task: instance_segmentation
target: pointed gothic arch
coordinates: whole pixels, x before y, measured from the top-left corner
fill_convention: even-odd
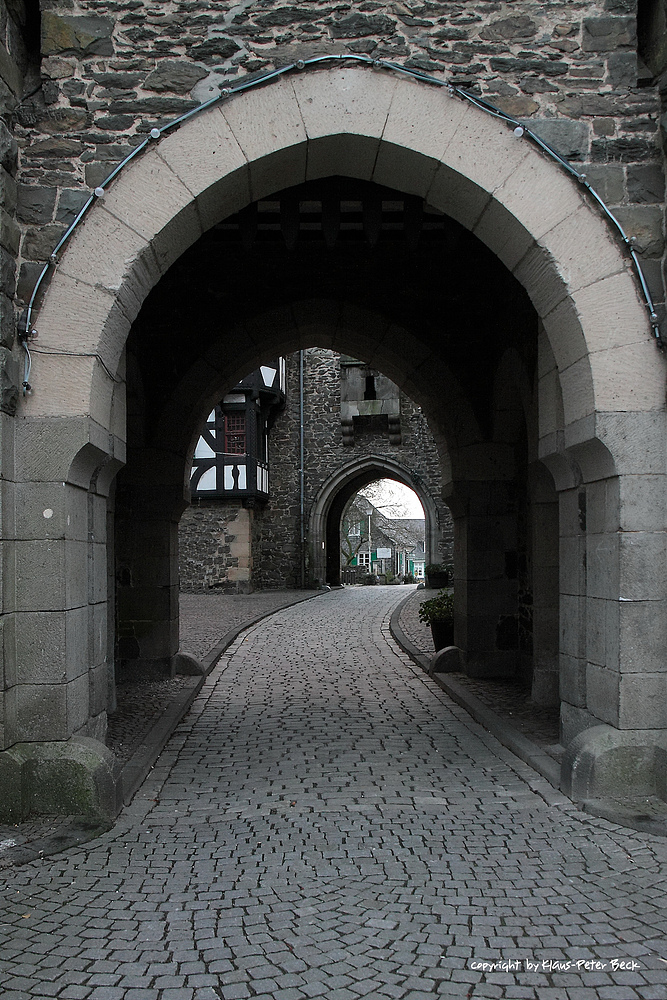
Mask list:
[[[167,135],[123,172],[70,241],[48,288],[37,321],[40,349],[33,370],[34,393],[22,402],[16,425],[17,482],[38,484],[54,513],[48,522],[17,526],[12,557],[20,567],[12,609],[17,630],[30,628],[36,613],[52,622],[50,633],[65,636],[53,653],[47,680],[27,661],[7,697],[6,747],[19,740],[62,740],[78,733],[103,736],[107,661],[103,506],[113,472],[125,459],[124,344],[146,295],[179,256],[211,226],[268,193],[315,178],[337,174],[368,180],[420,197],[470,230],[492,250],[528,293],[543,326],[538,371],[539,457],[561,477],[561,604],[565,631],[581,638],[580,648],[561,650],[561,685],[567,705],[566,738],[597,724],[652,734],[667,728],[666,685],[661,650],[648,640],[653,620],[664,620],[665,363],[656,351],[632,275],[615,239],[584,193],[539,152],[481,110],[414,81],[368,70],[335,68],[292,78],[231,98]],[[460,523],[495,496],[493,455],[476,440],[462,440],[450,456],[458,478],[451,502]],[[414,399],[440,359],[437,346],[413,358],[391,337],[385,347],[403,361],[402,389]],[[74,622],[90,639],[85,654],[71,648]],[[583,553],[590,563],[587,578],[577,576]],[[160,488],[164,469],[157,459],[153,482]],[[52,585],[47,591],[35,585],[45,572]],[[47,695],[54,710],[41,710]],[[63,530],[52,545],[55,526]]]
[[[340,581],[340,525],[344,509],[351,498],[368,484],[378,479],[387,478],[404,484],[414,491],[422,504],[425,515],[425,546],[427,562],[439,562],[441,534],[437,508],[432,496],[411,470],[389,457],[370,454],[359,457],[335,470],[320,489],[310,514],[308,535],[309,565],[311,578],[319,584],[339,585]]]
[[[147,293],[174,260],[210,226],[270,192],[312,178],[336,173],[366,179],[420,196],[473,231],[524,285],[542,321],[557,365],[563,394],[565,423],[570,426],[593,412],[656,410],[662,406],[662,368],[656,363],[647,320],[625,260],[607,226],[574,183],[527,143],[517,141],[508,128],[477,109],[417,83],[357,69],[336,69],[285,80],[237,97],[184,124],[124,171],[66,248],[39,315],[40,339],[46,350],[72,350],[76,358],[39,357],[34,366],[35,395],[25,403],[26,415],[88,415],[108,427],[112,395],[99,360],[116,373],[129,327]],[[630,376],[620,385],[612,372],[622,363]],[[60,392],[65,371],[71,391]]]

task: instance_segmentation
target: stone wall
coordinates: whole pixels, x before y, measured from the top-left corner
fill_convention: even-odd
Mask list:
[[[569,157],[587,163],[587,176],[637,241],[656,302],[663,299],[661,278],[663,177],[660,138],[660,98],[651,76],[664,39],[662,19],[642,17],[641,50],[652,70],[637,60],[636,0],[605,0],[599,3],[565,0],[544,5],[526,0],[382,3],[378,2],[331,4],[317,0],[268,0],[206,3],[189,0],[166,0],[158,5],[138,0],[44,0],[41,20],[42,87],[12,109],[11,125],[20,148],[19,220],[22,226],[19,291],[24,301],[58,238],[92,189],[157,124],[162,124],[219,92],[230,81],[302,58],[324,54],[367,54],[440,76],[475,91],[509,113],[527,120],[532,128]],[[20,46],[3,2],[5,32]],[[13,2],[9,10],[20,12],[22,4]]]
[[[441,498],[441,479],[435,444],[420,409],[405,396],[401,395],[402,444],[390,444],[387,427],[356,431],[353,447],[344,445],[340,419],[340,357],[334,351],[312,348],[304,352],[304,415],[305,473],[304,518],[307,531],[312,506],[326,481],[336,469],[368,454],[394,459],[417,475],[423,490],[429,494],[436,507],[443,539],[443,560],[452,559],[453,530],[450,514]],[[252,521],[252,587],[260,589],[301,587],[301,531],[299,465],[299,354],[287,357],[287,407],[277,419],[269,437],[271,504],[247,512]],[[182,517],[180,532],[181,564],[181,586],[189,591],[207,591],[213,587],[234,588],[229,536],[235,532],[230,520],[238,508],[201,501],[189,508]],[[306,560],[304,583],[310,584],[309,568]]]
[[[34,40],[34,5],[20,0],[10,3],[0,0],[0,412],[12,415],[16,412],[19,379],[18,366],[11,353],[15,337],[15,317],[13,303],[16,287],[16,263],[19,251],[21,234],[16,221],[18,152],[18,145],[11,132],[12,114],[24,95],[39,78],[35,70],[34,53],[29,49]]]
[[[436,505],[447,546],[443,558],[448,557],[453,537],[449,513],[441,498],[441,479],[436,447],[421,410],[401,393],[401,417],[402,445],[390,444],[388,429],[361,425],[356,428],[353,447],[344,445],[340,417],[340,359],[338,354],[327,349],[312,348],[304,352],[304,386],[305,522],[307,530],[312,508],[324,484],[336,469],[365,455],[377,455],[393,459],[416,473]],[[299,572],[300,553],[299,534],[300,506],[298,474],[299,420],[298,393],[298,354],[288,357],[288,388],[291,404],[278,419],[270,437],[271,491],[276,500],[264,514],[261,556],[255,571],[255,580],[258,587],[282,586]],[[282,552],[281,538],[294,537],[289,553]],[[306,550],[306,583],[309,583],[308,554]]]
[[[271,499],[269,507],[255,511],[255,525],[256,529],[253,583],[258,589],[301,587],[301,531],[299,477],[300,456],[299,449],[299,372],[298,353],[286,358],[286,408],[278,417],[269,436],[269,478]]]
[[[252,523],[252,512],[231,504],[219,505],[195,502],[187,511],[179,527],[180,575],[180,590],[187,593],[216,591],[222,593],[243,593],[249,591],[251,570],[251,548],[249,543]]]

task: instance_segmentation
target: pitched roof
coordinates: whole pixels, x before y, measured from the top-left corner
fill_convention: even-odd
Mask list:
[[[415,554],[424,553],[425,523],[424,519],[404,518],[388,518],[367,498],[357,494],[348,507],[345,513],[346,518],[354,517],[355,512],[366,519],[370,514],[375,533],[381,533],[394,545],[411,551],[416,550]]]

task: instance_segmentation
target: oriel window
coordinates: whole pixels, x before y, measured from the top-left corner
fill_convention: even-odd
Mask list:
[[[245,413],[226,413],[224,416],[225,421],[224,432],[224,450],[226,454],[235,455],[242,455],[246,454],[246,426]]]

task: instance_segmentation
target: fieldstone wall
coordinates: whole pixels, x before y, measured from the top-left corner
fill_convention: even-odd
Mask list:
[[[387,424],[355,427],[354,446],[344,445],[340,414],[340,356],[331,350],[314,348],[304,351],[304,417],[305,471],[304,520],[307,531],[312,508],[322,487],[336,469],[367,454],[392,458],[412,471],[420,485],[435,503],[443,539],[443,561],[452,559],[453,529],[450,513],[441,498],[441,479],[436,447],[420,408],[401,394],[401,445],[391,444]],[[301,586],[301,512],[299,470],[300,411],[299,406],[299,354],[287,357],[287,404],[270,434],[270,505],[246,511],[251,521],[253,589],[295,588]],[[182,516],[179,539],[181,558],[181,588],[191,592],[204,592],[214,588],[235,591],[233,547],[229,545],[236,531],[235,518],[239,508],[197,500]],[[307,561],[304,584],[311,583]]]
[[[299,481],[300,454],[299,441],[299,354],[286,357],[286,408],[278,416],[269,436],[269,477],[271,501],[267,507],[254,510],[254,538],[253,585],[258,589],[301,588],[301,515]],[[310,373],[304,364],[304,383],[307,393],[312,391]],[[307,453],[305,465],[309,475],[310,455]],[[309,421],[311,414],[306,409],[303,420]]]
[[[230,81],[302,58],[325,54],[367,54],[425,71],[471,89],[513,115],[527,120],[532,128],[570,158],[587,163],[587,176],[637,241],[656,302],[663,301],[661,267],[663,248],[662,204],[664,197],[660,127],[661,102],[654,78],[663,68],[664,18],[640,16],[640,61],[637,57],[636,0],[605,0],[599,3],[565,0],[545,5],[526,0],[447,2],[326,3],[322,0],[237,2],[193,0],[164,0],[158,5],[140,0],[43,0],[41,18],[41,86],[17,103],[16,88],[26,91],[13,70],[3,74],[11,128],[19,146],[18,218],[21,225],[19,297],[26,300],[44,260],[89,193],[154,125],[163,123],[218,93]],[[7,50],[14,54],[14,66],[28,65],[16,29],[24,4],[0,2]]]
[[[216,591],[222,593],[244,593],[250,591],[252,512],[244,509],[239,505],[216,505],[196,502],[187,511],[179,526],[180,576],[180,588],[182,592],[191,593]]]
[[[7,2],[0,0],[0,413],[14,415],[18,398],[19,369],[11,351],[15,338],[15,318],[13,302],[15,297],[17,264],[21,235],[16,219],[17,197],[18,145],[12,133],[12,115],[22,97],[40,82],[31,45],[34,41],[34,5],[21,1]]]

